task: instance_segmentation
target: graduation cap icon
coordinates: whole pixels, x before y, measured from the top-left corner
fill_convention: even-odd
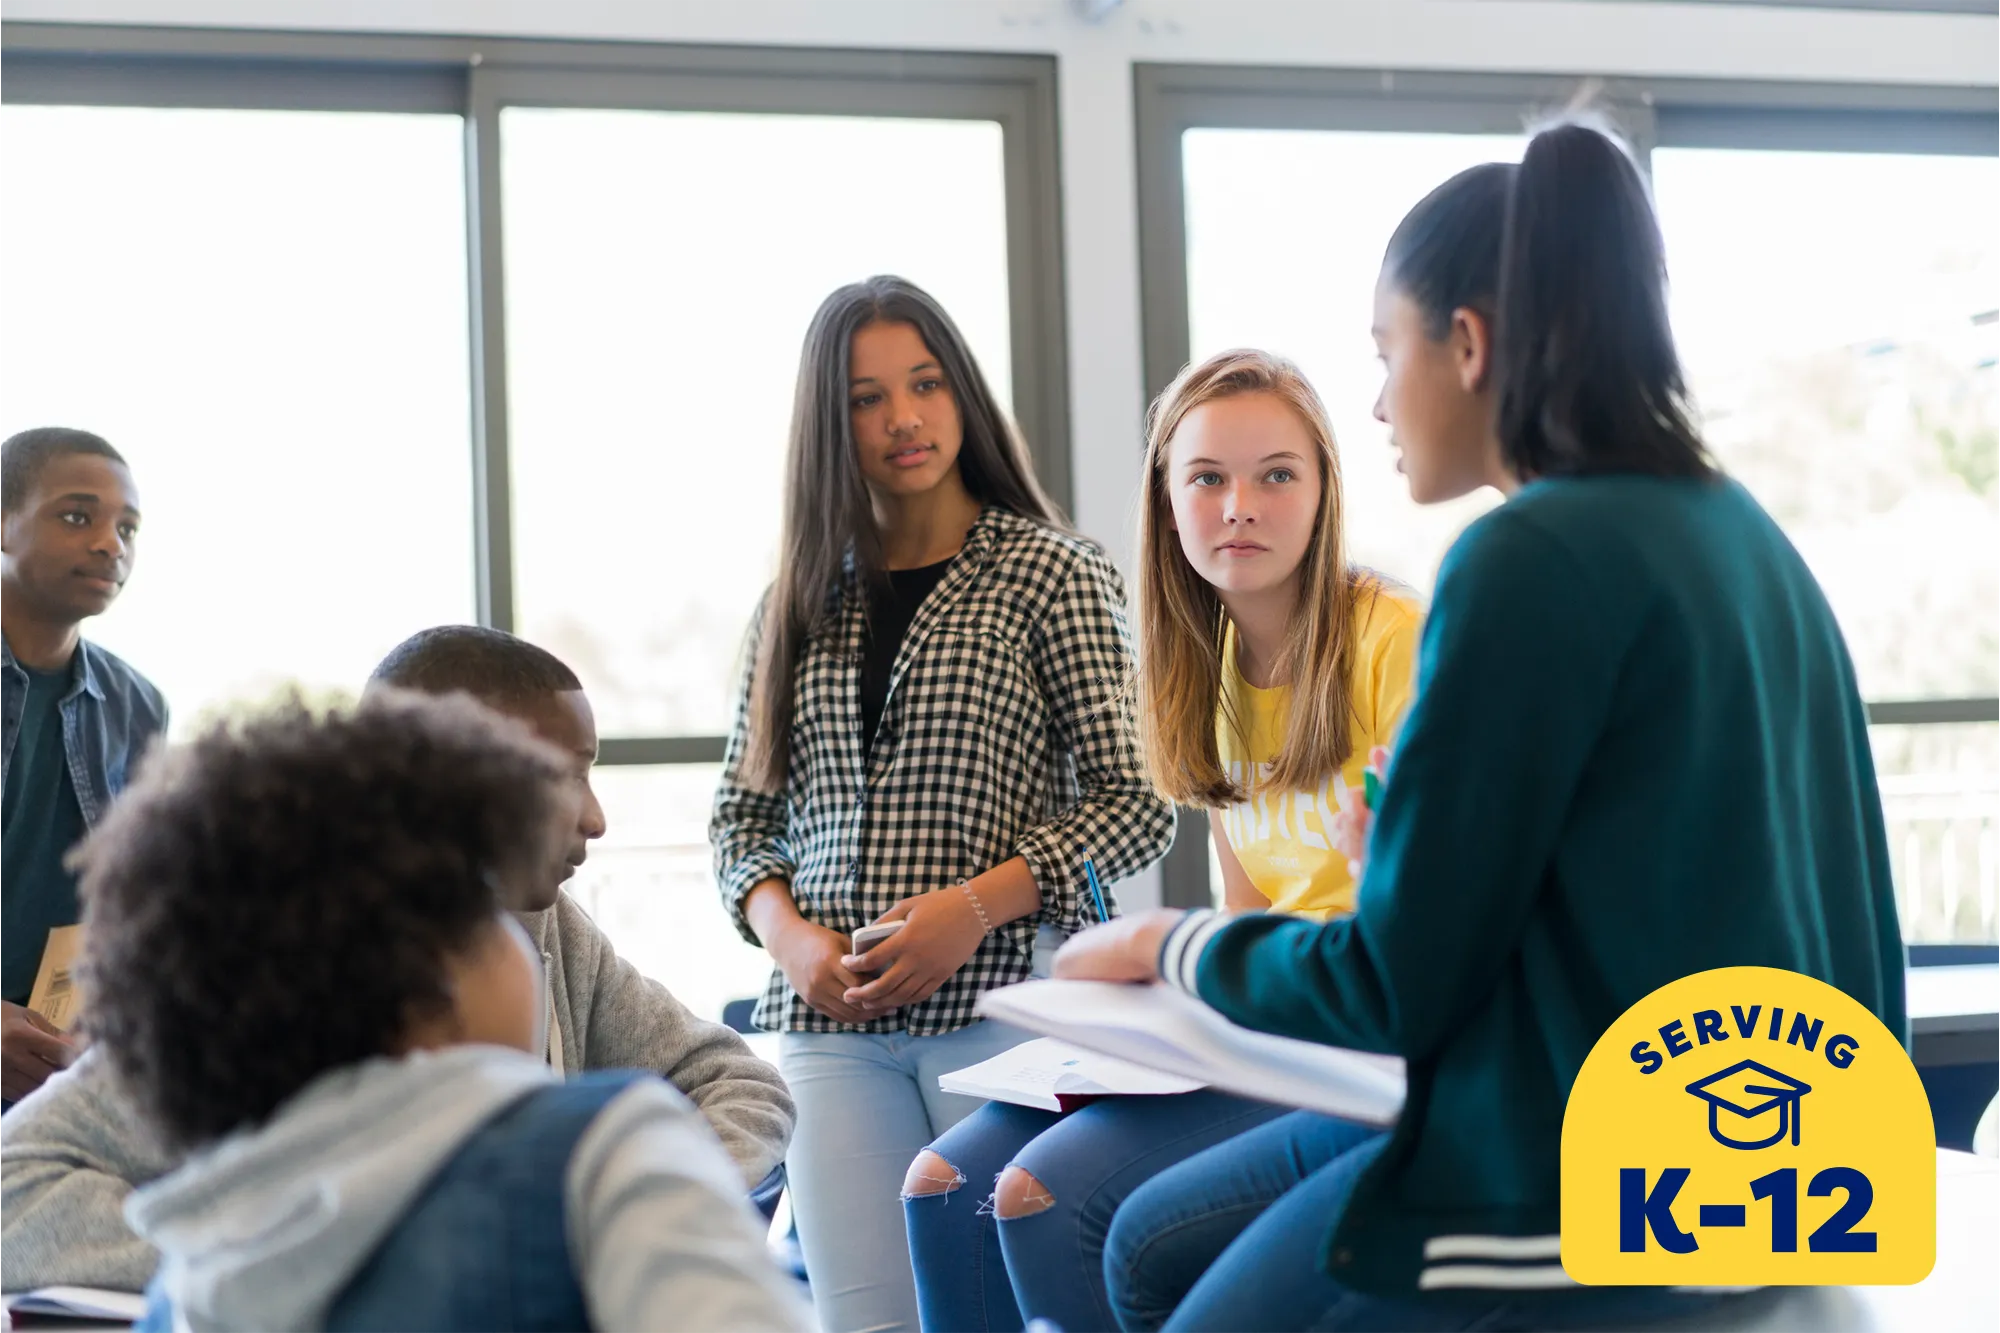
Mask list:
[[[1716,1142],[1735,1149],[1752,1150],[1773,1146],[1789,1136],[1792,1146],[1799,1146],[1803,1096],[1812,1090],[1809,1085],[1748,1058],[1686,1086],[1686,1092],[1709,1102],[1709,1131]],[[1756,1134],[1774,1122],[1762,1119],[1775,1111],[1774,1127],[1762,1138],[1738,1137]]]

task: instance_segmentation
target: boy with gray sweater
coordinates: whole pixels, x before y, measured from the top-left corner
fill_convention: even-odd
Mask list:
[[[572,765],[556,792],[569,834],[555,863],[509,905],[541,956],[546,977],[546,1059],[559,1072],[630,1067],[659,1071],[697,1107],[737,1167],[745,1187],[758,1183],[781,1162],[792,1130],[795,1109],[781,1077],[727,1028],[695,1017],[663,987],[620,958],[581,907],[559,889],[606,826],[587,776],[596,751],[595,723],[576,676],[552,654],[497,630],[453,625],[422,632],[392,651],[371,677],[370,692],[387,685],[434,694],[465,691],[496,711],[523,721]],[[64,1284],[140,1290],[154,1273],[158,1254],[126,1224],[122,1208],[132,1190],[168,1172],[178,1159],[147,1128],[94,1051],[0,1119],[0,1283],[9,1291]]]
[[[809,1319],[796,1285],[772,1265],[738,1171],[690,1101],[650,1070],[602,1070],[565,1081],[544,1060],[548,1006],[539,956],[508,906],[535,892],[558,840],[566,757],[473,701],[383,690],[351,708],[318,714],[296,701],[207,731],[156,756],[77,854],[86,938],[78,985],[99,1057],[144,1124],[180,1159],[173,1171],[132,1193],[124,1212],[161,1255],[140,1327],[146,1333],[229,1333],[416,1328],[446,1333],[491,1333],[538,1328],[803,1333]]]

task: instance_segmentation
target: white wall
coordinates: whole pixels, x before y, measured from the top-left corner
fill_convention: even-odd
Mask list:
[[[7,19],[863,48],[1049,53],[1057,56],[1069,329],[1075,508],[1079,526],[1118,553],[1128,550],[1144,389],[1141,363],[1131,66],[1141,61],[1995,86],[2000,80],[2000,21],[1992,17],[1700,4],[1613,3],[1608,0],[1128,0],[1100,24],[1083,21],[1068,0],[7,0]],[[1134,885],[1128,903],[1157,890]]]

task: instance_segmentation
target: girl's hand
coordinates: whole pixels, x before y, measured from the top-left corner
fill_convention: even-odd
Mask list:
[[[766,937],[767,950],[794,989],[815,1011],[844,1024],[862,1024],[874,1016],[845,1001],[844,995],[860,982],[846,966],[843,957],[849,945],[848,937],[795,916]]]
[[[904,928],[862,954],[841,957],[840,965],[858,974],[873,974],[874,979],[864,984],[856,980],[842,995],[844,1002],[873,1016],[927,999],[977,951],[987,932],[963,885],[903,899],[870,925],[906,920]]]
[[[1357,881],[1361,878],[1365,863],[1368,838],[1375,814],[1365,795],[1367,788],[1356,792],[1336,777],[1337,796],[1340,807],[1334,818],[1332,833],[1334,845],[1347,857],[1350,873]],[[1386,747],[1376,746],[1371,749],[1364,772],[1374,774],[1378,789],[1388,766],[1389,752]]]
[[[1180,909],[1152,909],[1087,929],[1070,938],[1058,951],[1052,969],[1056,978],[1146,983],[1158,980],[1158,956],[1166,937],[1186,914]]]

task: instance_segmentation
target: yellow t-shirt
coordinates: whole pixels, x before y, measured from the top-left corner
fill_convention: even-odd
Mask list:
[[[1320,920],[1354,910],[1356,886],[1345,856],[1332,843],[1329,830],[1340,799],[1331,773],[1314,792],[1271,792],[1258,789],[1282,743],[1291,687],[1256,688],[1240,674],[1236,632],[1231,624],[1224,634],[1222,692],[1249,735],[1238,737],[1220,706],[1217,715],[1219,756],[1232,781],[1251,793],[1249,800],[1219,813],[1231,848],[1255,887],[1271,901],[1272,909]],[[1340,775],[1358,802],[1370,748],[1388,744],[1415,690],[1414,666],[1422,614],[1420,603],[1406,590],[1391,586],[1361,600],[1356,614],[1362,617],[1354,658],[1352,751]]]

